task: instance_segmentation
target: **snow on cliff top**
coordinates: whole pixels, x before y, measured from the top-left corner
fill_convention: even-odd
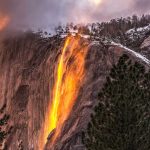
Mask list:
[[[119,47],[124,49],[135,56],[143,61],[147,64],[150,65],[150,60],[145,57],[139,53],[132,50],[118,43],[112,42],[110,43],[115,46],[119,46]]]
[[[137,31],[138,32],[144,32],[145,30],[145,32],[150,30],[150,23],[148,26],[142,27],[135,29],[136,28],[128,30],[128,31],[125,33],[130,34]]]
[[[133,40],[139,37],[142,38],[146,35],[146,33],[150,32],[150,23],[148,26],[142,27],[136,29],[134,28],[127,31],[126,34],[131,40]]]

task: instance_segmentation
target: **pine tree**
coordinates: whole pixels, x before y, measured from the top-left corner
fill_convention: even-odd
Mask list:
[[[149,90],[150,84],[150,72],[146,74],[144,67],[138,63],[134,63],[129,59],[127,55],[123,55],[120,59],[117,65],[112,68],[109,78],[107,76],[107,81],[102,90],[99,94],[99,104],[95,108],[95,113],[91,115],[91,121],[88,126],[87,131],[83,133],[83,141],[86,146],[88,150],[150,150],[150,88]]]
[[[5,125],[5,123],[6,125],[9,118],[9,116],[8,115],[4,115],[3,118],[0,119],[0,141],[1,143],[7,134],[7,132],[1,130],[1,127]]]
[[[6,114],[5,115],[4,114],[2,118],[0,118],[0,145],[2,143],[6,136],[7,136],[8,132],[3,130],[2,129],[3,126],[7,125],[7,123],[9,119],[10,116]],[[6,107],[6,105],[4,105],[0,110],[0,114],[3,114]]]

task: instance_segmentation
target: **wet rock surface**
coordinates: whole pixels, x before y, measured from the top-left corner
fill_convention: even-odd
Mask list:
[[[116,63],[118,58],[112,52],[99,45],[93,45],[89,47],[89,50],[86,59],[86,65],[85,63],[86,73],[85,78],[83,82],[83,86],[81,87],[77,102],[76,103],[69,118],[66,122],[62,130],[62,132],[56,143],[53,147],[52,149],[57,150],[84,150],[85,148],[83,144],[82,146],[82,140],[81,135],[82,137],[82,132],[86,127],[88,123],[90,120],[90,115],[93,110],[94,107],[97,103],[97,97],[100,90],[105,82],[105,79],[109,72],[112,66],[112,65]],[[45,150],[48,150],[50,142],[46,146]]]

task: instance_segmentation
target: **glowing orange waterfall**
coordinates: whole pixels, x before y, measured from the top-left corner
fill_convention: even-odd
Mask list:
[[[80,44],[80,37],[75,37],[71,36],[66,39],[64,47],[62,50],[62,53],[59,60],[58,65],[56,72],[56,77],[53,92],[51,103],[49,105],[45,120],[44,126],[43,139],[43,143],[42,145],[46,143],[47,142],[47,138],[51,131],[55,129],[55,131],[51,141],[53,145],[55,141],[59,136],[64,123],[68,118],[71,112],[77,98],[78,94],[78,93],[83,82],[83,80],[85,73],[84,64],[85,66],[85,58],[87,51],[87,44],[81,47]]]

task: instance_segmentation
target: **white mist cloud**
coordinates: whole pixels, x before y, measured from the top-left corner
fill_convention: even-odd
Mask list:
[[[131,15],[136,13],[137,14],[147,13],[149,12],[150,4],[150,0],[124,0],[126,1],[120,0],[0,0],[0,14],[5,14],[9,15],[11,19],[10,21],[9,28],[13,28],[17,29],[19,28],[42,27],[46,27],[49,25],[56,25],[60,23],[75,22],[75,23],[101,21],[108,20],[112,18],[115,18],[123,16]]]

